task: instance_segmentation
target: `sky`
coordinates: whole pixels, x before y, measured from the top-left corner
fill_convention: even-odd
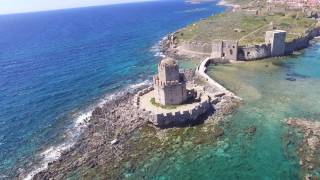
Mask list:
[[[0,14],[13,14],[18,13],[33,12],[40,11],[55,10],[60,9],[75,8],[80,7],[95,6],[111,4],[126,3],[130,2],[145,1],[151,1],[149,0],[0,0]]]

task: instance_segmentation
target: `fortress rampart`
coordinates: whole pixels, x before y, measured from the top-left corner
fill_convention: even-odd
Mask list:
[[[135,95],[133,99],[133,103],[138,112],[148,117],[153,124],[160,127],[164,127],[180,125],[190,124],[196,121],[199,117],[200,116],[205,113],[212,108],[212,106],[210,102],[210,98],[206,95],[202,95],[201,100],[197,105],[190,109],[185,111],[178,111],[170,113],[156,113],[151,111],[147,111],[145,108],[141,107],[140,101],[140,97],[154,90],[153,86],[147,88],[140,91]]]
[[[292,40],[292,41],[286,43],[286,47],[285,52],[286,54],[290,54],[294,52],[295,51],[303,49],[308,47],[309,45],[310,40],[311,40],[315,37],[319,36],[320,34],[320,27],[318,27],[306,33],[306,35]]]
[[[265,43],[257,44],[253,45],[239,46],[238,45],[237,41],[231,41],[225,40],[215,41],[211,43],[190,41],[180,43],[181,49],[189,52],[193,52],[202,56],[205,56],[213,58],[224,58],[230,60],[239,60],[244,61],[261,59],[270,57],[274,57],[292,54],[295,51],[303,49],[308,47],[310,41],[315,37],[320,35],[320,26],[307,32],[302,36],[298,38],[294,39],[289,42],[285,42],[286,32],[280,30],[268,31],[266,32]]]
[[[188,51],[198,52],[199,54],[203,55],[217,58],[220,57],[224,57],[231,60],[237,60],[238,42],[236,41],[222,40],[218,40],[211,43],[201,42],[189,41],[191,42],[183,42],[181,46],[184,49]]]
[[[271,44],[258,44],[260,45],[255,45],[243,46],[239,48],[238,53],[238,60],[244,60],[242,61],[253,60],[260,59],[264,58],[271,57]]]
[[[154,122],[152,122],[158,126],[166,126],[184,124],[190,124],[193,122],[191,121],[196,121],[200,115],[201,115],[208,111],[208,109],[212,108],[210,101],[208,96],[204,96],[199,104],[197,105],[193,108],[187,111],[179,111],[172,113],[164,113],[154,114],[152,119],[153,119]]]
[[[209,58],[204,59],[199,66],[196,71],[197,76],[198,75],[207,81],[207,82],[211,87],[215,87],[215,88],[218,92],[223,93],[229,96],[236,97],[234,98],[242,99],[238,97],[234,94],[234,93],[228,90],[224,87],[214,80],[209,76],[207,74],[207,68],[210,64],[211,63],[217,63],[215,62],[220,60],[218,59],[216,59],[208,57]]]

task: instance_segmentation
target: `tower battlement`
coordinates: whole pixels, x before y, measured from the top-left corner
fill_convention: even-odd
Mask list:
[[[158,74],[153,77],[154,88],[155,90],[155,96],[156,102],[157,102],[163,105],[175,105],[182,104],[187,98],[186,82],[185,81],[182,74],[179,71],[179,67],[176,62],[176,61],[170,58],[164,58],[158,65]]]

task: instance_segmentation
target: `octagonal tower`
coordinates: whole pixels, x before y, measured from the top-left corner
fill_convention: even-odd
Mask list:
[[[158,65],[158,74],[154,76],[153,80],[154,84],[155,94],[155,98],[156,102],[161,104],[164,105],[177,105],[181,104],[187,100],[187,96],[186,83],[184,76],[184,74],[179,72],[179,67],[176,62],[176,61],[170,58],[164,58]]]

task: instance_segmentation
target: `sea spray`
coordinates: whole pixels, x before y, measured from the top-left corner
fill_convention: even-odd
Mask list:
[[[112,92],[120,90],[130,84],[150,78],[155,70],[157,60],[150,48],[166,35],[195,21],[208,16],[215,12],[222,12],[223,8],[201,4],[190,5],[182,1],[154,1],[156,2],[137,3],[108,6],[23,14],[3,16],[0,17],[0,32],[1,36],[0,51],[0,125],[0,175],[12,180],[19,174],[28,174],[23,169],[30,169],[29,172],[43,166],[44,157],[39,154],[56,154],[53,152],[69,148],[67,143],[73,144],[68,138],[72,139],[82,132],[81,128],[86,122],[91,113],[88,104],[94,104],[107,92]],[[211,10],[191,13],[175,13],[194,8],[208,8]],[[57,155],[52,155],[50,159],[54,159]],[[63,145],[59,150],[58,145]]]
[[[82,133],[89,124],[89,120],[92,116],[92,112],[98,107],[103,107],[103,105],[124,95],[128,93],[133,93],[139,89],[151,85],[151,81],[147,80],[138,83],[129,85],[125,88],[115,93],[110,94],[106,94],[103,98],[96,103],[90,106],[84,111],[79,113],[78,117],[75,118],[73,122],[73,126],[64,133],[66,137],[64,142],[60,144],[51,146],[42,151],[37,155],[37,159],[41,162],[31,168],[32,170],[25,176],[24,180],[30,180],[38,173],[48,168],[48,164],[54,162],[60,158],[62,153],[67,151],[74,146],[77,141]]]

